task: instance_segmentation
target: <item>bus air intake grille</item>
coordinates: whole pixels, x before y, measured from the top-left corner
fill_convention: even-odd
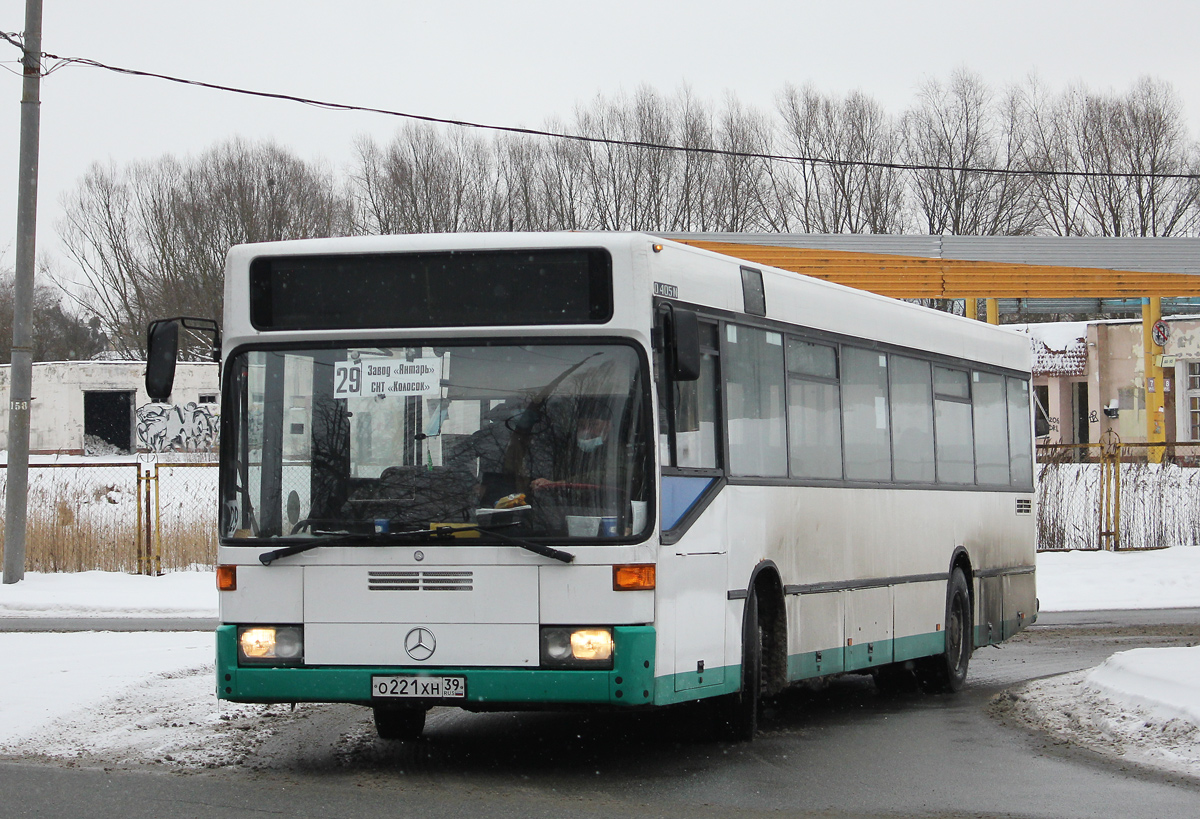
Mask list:
[[[473,571],[436,571],[432,570],[414,571],[368,571],[368,590],[376,591],[473,591]]]
[[[1026,498],[1016,498],[1016,513],[1019,515],[1028,515],[1032,514],[1032,499]]]

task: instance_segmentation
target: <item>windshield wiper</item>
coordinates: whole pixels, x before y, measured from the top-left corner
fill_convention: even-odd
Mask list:
[[[381,542],[394,539],[423,537],[439,539],[452,538],[459,532],[476,532],[520,547],[539,555],[568,563],[575,559],[573,554],[546,545],[498,533],[495,529],[517,524],[508,523],[491,526],[472,525],[466,526],[442,526],[434,528],[382,533],[339,534],[334,537],[323,537],[306,542],[283,547],[260,554],[259,559],[263,565],[269,565],[278,559],[303,553],[319,547]]]
[[[575,555],[549,546],[520,538],[508,536],[495,531],[496,528],[517,525],[512,523],[490,525],[489,526],[477,525],[457,527],[449,531],[474,531],[520,547],[537,554],[567,563],[573,562]]]
[[[265,552],[259,555],[260,562],[264,565],[269,565],[278,559],[303,553],[319,547],[365,543],[369,544],[393,539],[412,538],[417,536],[443,538],[450,536],[454,529],[441,530],[422,529],[381,533],[333,533],[300,543]]]

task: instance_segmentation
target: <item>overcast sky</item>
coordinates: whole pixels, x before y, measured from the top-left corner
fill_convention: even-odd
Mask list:
[[[740,2],[616,0],[587,4],[543,0],[396,2],[389,0],[207,0],[45,0],[43,51],[222,84],[478,122],[536,127],[554,115],[567,119],[575,103],[648,84],[668,95],[686,83],[698,97],[717,102],[729,91],[745,103],[768,110],[783,85],[812,83],[825,92],[865,91],[898,114],[926,79],[945,79],[959,66],[975,71],[998,90],[1036,73],[1052,91],[1080,81],[1095,89],[1124,90],[1143,74],[1170,81],[1184,102],[1194,136],[1200,136],[1200,70],[1196,40],[1200,27],[1200,3],[1193,0],[1007,0],[1000,2],[921,0],[744,0]],[[402,122],[378,115],[326,111],[292,103],[254,99],[81,67],[64,67],[42,81],[38,257],[60,255],[56,226],[62,215],[61,200],[91,163],[194,154],[227,137],[272,138],[307,158],[323,158],[338,168],[350,162],[352,141],[359,133],[386,140]],[[15,259],[15,202],[21,85],[17,49],[0,42],[0,111],[0,266],[11,267]],[[24,28],[24,0],[0,0],[0,29],[16,33]]]

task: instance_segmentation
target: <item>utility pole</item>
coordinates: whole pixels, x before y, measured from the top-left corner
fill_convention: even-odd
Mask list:
[[[14,288],[13,338],[9,390],[8,450],[3,584],[12,584],[24,579],[32,367],[32,308],[34,289],[36,219],[40,118],[42,0],[26,0],[26,14],[23,44],[23,78],[20,125],[16,264]]]

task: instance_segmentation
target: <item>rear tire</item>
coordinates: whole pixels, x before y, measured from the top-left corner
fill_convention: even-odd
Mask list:
[[[390,740],[413,740],[421,737],[426,722],[426,709],[422,707],[395,707],[373,706],[374,720],[377,733],[381,739]]]
[[[973,624],[969,588],[962,570],[956,567],[952,572],[948,586],[945,623],[945,649],[941,654],[921,660],[917,668],[919,681],[923,690],[929,693],[957,692],[965,683],[973,647]]]
[[[751,741],[756,733],[763,680],[764,633],[759,615],[757,592],[752,590],[747,601],[743,634],[743,648],[741,690],[724,698],[719,711],[720,733],[724,738],[735,741]]]

